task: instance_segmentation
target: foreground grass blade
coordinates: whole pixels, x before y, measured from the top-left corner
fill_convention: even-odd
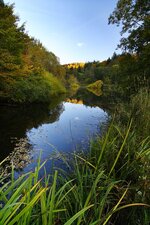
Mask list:
[[[64,224],[65,225],[71,225],[76,219],[82,215],[89,209],[94,206],[93,204],[89,206],[84,208],[77,213]]]
[[[78,156],[80,155],[74,154],[75,156],[76,157],[80,159],[91,167],[91,168],[96,169],[96,167],[91,163],[82,157]]]
[[[58,171],[55,171],[53,183],[51,189],[52,189],[51,194],[51,199],[49,207],[50,207],[49,210],[49,219],[48,222],[49,220],[48,224],[50,225],[53,225],[53,212],[55,205],[55,200],[56,188],[56,184]]]
[[[31,209],[34,205],[39,199],[40,197],[43,193],[44,192],[46,191],[46,188],[42,188],[44,189],[40,189],[38,193],[37,192],[35,196],[26,207],[22,209],[18,215],[16,215],[14,219],[8,223],[8,219],[4,224],[5,225],[12,225],[19,221],[22,216],[26,214],[24,213],[27,213],[29,209]]]
[[[104,151],[107,144],[110,133],[110,132],[112,128],[112,124],[111,124],[106,134],[104,142],[102,146],[102,148],[100,154],[100,155],[97,162],[97,166],[99,166],[100,162],[101,162]]]
[[[42,192],[44,193],[42,194],[40,199],[41,203],[41,207],[42,221],[42,225],[47,225],[48,224],[47,221],[47,213],[48,215],[46,204],[46,192]]]
[[[102,224],[105,225],[106,225],[109,220],[115,211],[118,207],[121,202],[126,194],[128,190],[128,187],[124,192],[123,194],[116,205],[114,207],[108,215],[104,223]]]
[[[125,145],[127,138],[129,134],[130,128],[131,130],[132,121],[132,119],[130,123],[127,131],[123,142],[118,153],[116,158],[110,171],[108,176],[110,176],[112,172],[113,171],[116,164],[118,160]]]

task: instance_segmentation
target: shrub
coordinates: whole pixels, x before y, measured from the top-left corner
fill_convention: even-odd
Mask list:
[[[26,76],[14,76],[16,75],[8,76],[0,76],[1,83],[0,90],[0,97],[1,101],[13,102],[18,103],[22,103],[43,102],[49,102],[53,96],[57,96],[58,94],[63,93],[65,92],[65,88],[63,86],[58,80],[58,79],[51,74],[47,73],[42,74],[44,75],[38,75],[40,74],[34,75],[34,74]]]

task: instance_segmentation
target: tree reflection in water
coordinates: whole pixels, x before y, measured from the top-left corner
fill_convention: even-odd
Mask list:
[[[63,106],[62,99],[57,99],[57,102],[56,100],[52,102],[48,105],[39,104],[16,107],[1,106],[0,109],[0,149],[1,147],[0,161],[1,161],[5,158],[12,152],[19,152],[26,147],[28,149],[29,149],[29,145],[26,133],[31,129],[33,128],[37,128],[43,124],[44,123],[52,123],[59,120],[60,114],[64,111]],[[16,153],[18,158],[22,159],[22,154],[20,154]],[[24,158],[26,158],[27,157],[25,153]],[[23,166],[22,164],[20,168]]]
[[[37,104],[30,106],[29,105],[18,107],[1,106],[0,111],[0,142],[1,150],[0,161],[7,157],[7,159],[4,164],[5,169],[9,171],[12,162],[16,170],[20,173],[31,170],[37,166],[37,159],[40,153],[39,151],[43,150],[41,158],[42,161],[52,156],[53,151],[55,148],[55,154],[52,158],[56,158],[58,167],[62,167],[62,163],[60,159],[60,154],[69,154],[77,149],[87,150],[89,139],[100,130],[100,124],[107,122],[108,114],[104,111],[108,109],[103,106],[104,102],[102,100],[102,96],[97,96],[84,89],[79,89],[77,93],[66,99],[66,102],[62,102],[62,99],[54,99],[50,105]],[[46,169],[50,170],[51,163],[46,164]],[[6,173],[6,170],[1,172]]]

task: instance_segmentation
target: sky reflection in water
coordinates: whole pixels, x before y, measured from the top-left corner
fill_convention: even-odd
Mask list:
[[[107,114],[103,110],[98,107],[92,107],[86,106],[82,104],[76,104],[67,102],[63,104],[64,110],[57,121],[52,123],[45,123],[36,129],[36,128],[31,129],[27,134],[28,138],[34,149],[39,150],[43,150],[42,157],[46,158],[53,150],[68,152],[76,150],[77,146],[83,142],[88,140],[92,135],[96,133],[100,124],[106,120]]]
[[[58,101],[57,103],[46,106],[42,105],[29,106],[18,108],[11,108],[3,107],[0,111],[0,117],[1,125],[0,129],[1,161],[7,156],[10,155],[9,160],[13,159],[14,164],[18,170],[17,169],[16,175],[22,173],[27,172],[34,169],[37,164],[37,160],[42,150],[41,160],[43,161],[48,158],[57,158],[56,155],[63,154],[71,155],[74,151],[87,150],[89,141],[90,138],[98,132],[101,132],[100,127],[101,124],[107,122],[108,116],[106,112],[99,107],[94,105],[94,101],[91,101],[91,106],[84,105],[82,100],[79,98],[73,98],[71,99],[67,99],[67,102]],[[57,167],[61,166],[60,160],[56,160]],[[50,169],[51,165],[50,161],[45,166]],[[32,159],[28,161],[29,158]]]

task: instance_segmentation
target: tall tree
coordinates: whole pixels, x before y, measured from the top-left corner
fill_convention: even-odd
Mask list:
[[[150,0],[119,0],[115,9],[109,18],[109,24],[117,24],[117,26],[122,25],[122,29],[121,34],[122,35],[126,34],[126,37],[122,37],[119,47],[121,47],[126,51],[134,52],[139,53],[143,51],[144,48],[150,44]]]
[[[0,5],[3,5],[4,7],[4,1],[2,0],[0,0]]]
[[[3,1],[1,1],[0,4],[0,67],[1,71],[10,71],[16,69],[21,63],[21,53],[23,52],[24,44],[24,26],[18,27],[18,24],[19,18],[13,14],[13,5],[5,5]]]
[[[109,20],[109,24],[117,24],[117,26],[121,25],[122,26],[121,35],[123,36],[120,41],[119,47],[121,47],[125,52],[134,53],[136,57],[134,59],[134,65],[133,72],[127,72],[125,76],[129,76],[128,82],[128,86],[132,86],[131,78],[132,76],[132,81],[134,78],[135,88],[133,88],[137,90],[142,86],[147,86],[149,85],[150,73],[150,60],[149,62],[150,54],[150,0],[118,0],[117,6],[116,7],[111,15],[110,14]],[[126,59],[129,59],[128,55]],[[131,63],[129,67],[130,68],[131,67]]]

